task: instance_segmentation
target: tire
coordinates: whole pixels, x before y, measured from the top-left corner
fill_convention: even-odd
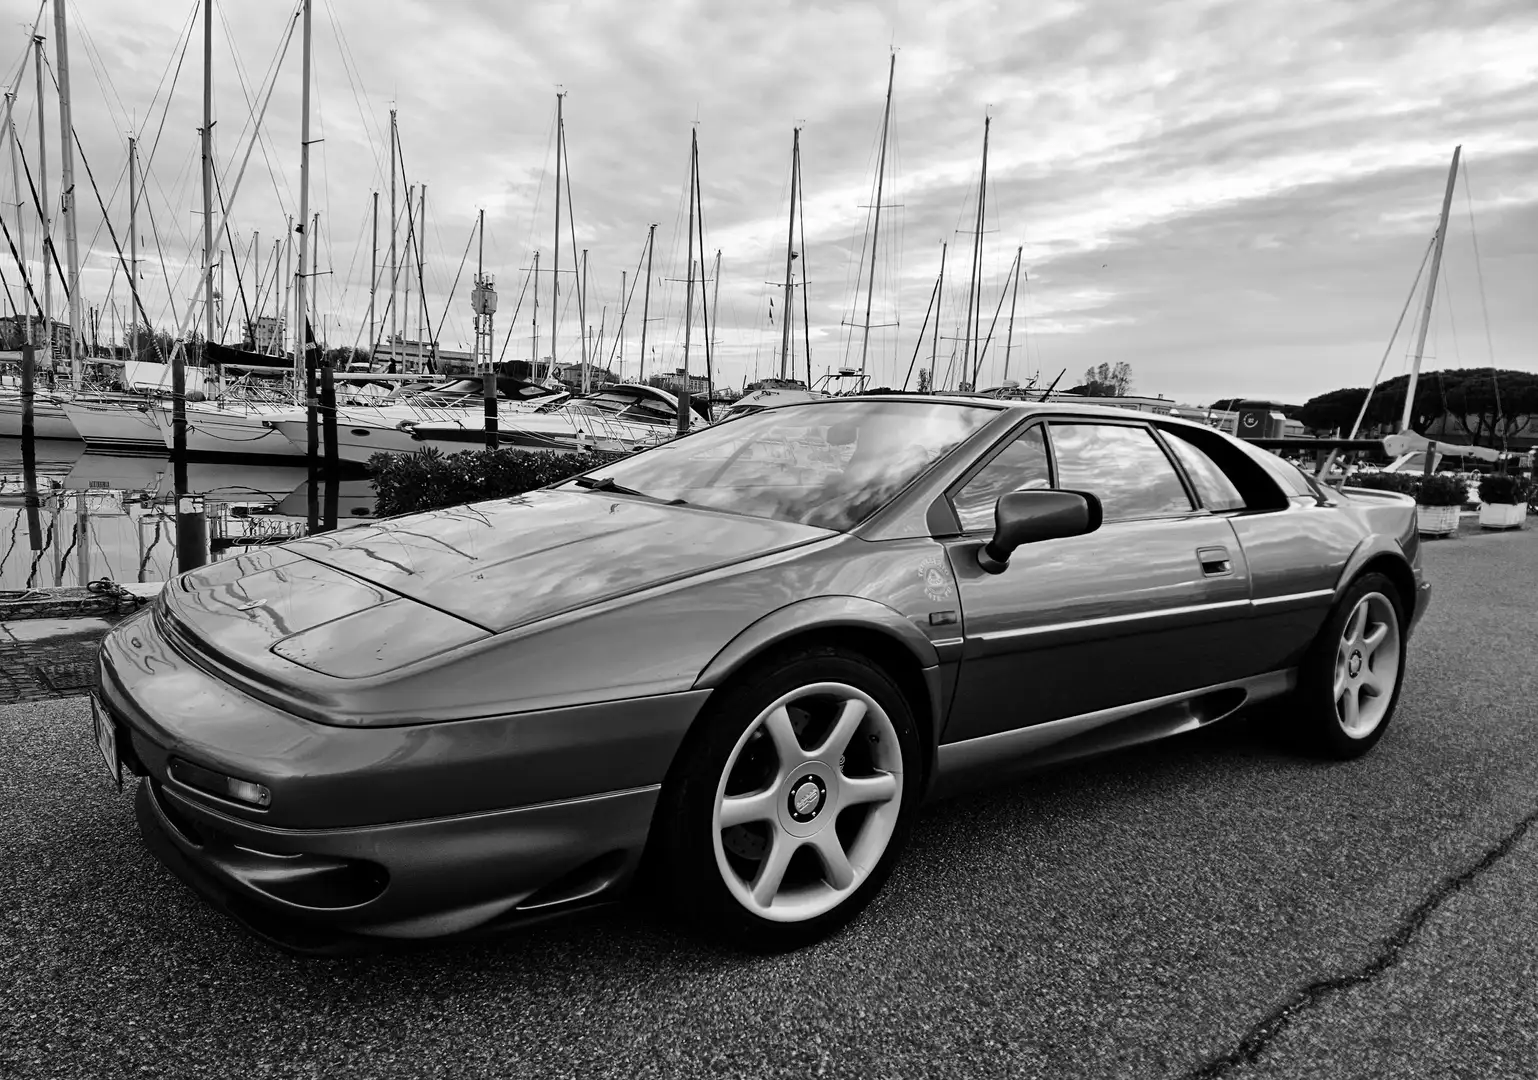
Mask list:
[[[912,711],[900,689],[882,669],[856,652],[821,646],[775,654],[716,693],[680,749],[657,808],[659,899],[690,927],[731,946],[754,952],[780,952],[824,938],[852,920],[880,889],[903,848],[922,789],[921,757]]]
[[[1333,610],[1304,662],[1296,701],[1303,725],[1298,732],[1305,750],[1318,756],[1346,760],[1362,757],[1382,738],[1397,706],[1405,669],[1406,640],[1403,601],[1395,584],[1383,574],[1368,573],[1354,581]]]

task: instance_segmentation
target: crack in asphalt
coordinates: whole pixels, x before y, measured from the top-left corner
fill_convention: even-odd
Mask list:
[[[1538,820],[1538,810],[1523,818],[1503,839],[1487,850],[1477,862],[1455,875],[1444,879],[1411,911],[1394,932],[1381,941],[1374,956],[1360,968],[1346,974],[1316,981],[1298,990],[1285,1002],[1253,1025],[1232,1049],[1184,1074],[1185,1080],[1215,1080],[1242,1066],[1255,1063],[1275,1040],[1289,1028],[1295,1018],[1333,995],[1370,983],[1396,964],[1423,925],[1448,898],[1472,882],[1506,856]]]

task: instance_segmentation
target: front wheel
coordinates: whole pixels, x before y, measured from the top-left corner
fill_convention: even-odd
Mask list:
[[[678,913],[735,945],[765,952],[790,948],[821,938],[853,918],[880,888],[904,841],[920,787],[918,746],[912,714],[900,690],[881,669],[857,654],[827,647],[781,656],[720,693],[685,743],[660,804],[657,817],[669,894]]]
[[[1324,756],[1350,760],[1366,753],[1379,741],[1395,710],[1403,680],[1406,647],[1401,602],[1397,588],[1387,577],[1375,573],[1364,575],[1350,586],[1332,613],[1306,661],[1301,680],[1299,702],[1304,712],[1304,734],[1310,749]]]

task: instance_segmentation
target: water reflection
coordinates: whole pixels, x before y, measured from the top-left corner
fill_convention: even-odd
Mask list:
[[[87,453],[82,442],[40,439],[35,443],[41,548],[33,551],[27,532],[22,442],[0,438],[0,591],[82,584],[105,577],[122,582],[162,581],[177,573],[172,465],[167,457]],[[308,470],[302,460],[293,465],[251,464],[223,460],[188,463],[188,493],[203,496],[209,517],[210,562],[238,554],[255,544],[304,535],[309,495]],[[373,517],[375,500],[370,480],[344,479],[338,482],[338,525]]]

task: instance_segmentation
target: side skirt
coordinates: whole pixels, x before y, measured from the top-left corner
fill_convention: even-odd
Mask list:
[[[1288,669],[1240,680],[948,744],[938,747],[935,775],[928,797],[933,800],[1043,767],[1189,732],[1227,717],[1243,708],[1285,695],[1297,687],[1297,669]]]

